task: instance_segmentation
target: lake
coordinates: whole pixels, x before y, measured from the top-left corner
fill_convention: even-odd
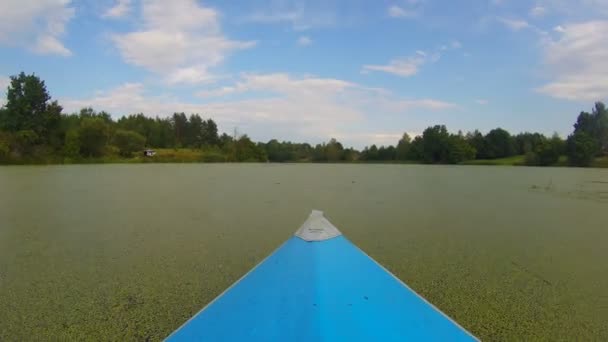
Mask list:
[[[482,340],[608,340],[608,170],[594,169],[461,166],[299,164],[142,164],[132,165],[0,166],[0,340],[161,340],[291,236],[313,209],[320,209],[352,241],[422,295]]]

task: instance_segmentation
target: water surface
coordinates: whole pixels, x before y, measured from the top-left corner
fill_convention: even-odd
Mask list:
[[[64,339],[127,340],[161,340],[289,237],[314,208],[324,210],[332,222],[351,240],[475,335],[485,340],[608,340],[608,171],[597,169],[391,165],[164,164],[160,165],[96,165],[0,167],[0,340]]]

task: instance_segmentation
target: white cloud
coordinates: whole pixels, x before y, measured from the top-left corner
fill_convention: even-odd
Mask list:
[[[167,82],[170,84],[181,84],[179,83],[191,84],[210,83],[215,81],[218,77],[208,72],[207,66],[203,65],[194,65],[189,67],[179,68],[167,75]]]
[[[110,8],[108,8],[102,16],[102,17],[107,18],[120,18],[126,16],[131,10],[131,0],[116,0],[114,6]]]
[[[8,87],[10,83],[10,79],[9,77],[1,76],[0,74],[0,107],[4,106],[6,102],[6,95],[7,87]]]
[[[368,73],[371,71],[376,71],[389,73],[403,77],[410,77],[418,73],[423,65],[434,63],[440,60],[444,52],[451,50],[459,49],[463,46],[459,41],[455,40],[448,45],[442,45],[433,52],[426,52],[418,49],[413,56],[392,59],[387,65],[364,65],[361,72],[364,73]]]
[[[476,103],[480,105],[486,105],[490,102],[488,100],[484,99],[479,99],[475,100]]]
[[[394,59],[390,61],[387,65],[363,65],[363,72],[370,71],[379,71],[393,74],[404,77],[409,77],[417,74],[421,66],[425,64],[427,60],[426,56],[424,56],[419,54],[416,56],[399,59]]]
[[[416,11],[408,9],[403,8],[399,6],[394,5],[389,7],[387,11],[389,16],[393,18],[405,18],[414,17],[418,15]]]
[[[529,15],[536,18],[541,17],[542,17],[546,14],[547,10],[545,7],[541,6],[535,6],[530,10]]]
[[[210,89],[200,93],[200,102],[184,102],[171,97],[149,96],[142,84],[126,84],[112,90],[100,93],[88,99],[60,99],[67,112],[75,111],[82,107],[91,106],[99,110],[105,110],[116,115],[141,112],[150,115],[167,116],[174,112],[199,113],[210,116],[216,120],[222,130],[229,131],[235,126],[255,139],[264,140],[274,138],[315,142],[326,141],[332,137],[340,137],[346,144],[366,144],[390,139],[381,136],[382,132],[375,132],[377,140],[364,141],[356,137],[369,133],[370,126],[383,116],[388,116],[388,120],[394,123],[395,115],[401,116],[421,111],[428,115],[429,111],[439,111],[457,108],[454,104],[434,99],[402,99],[385,90],[368,88],[354,83],[337,79],[315,77],[311,76],[299,77],[284,73],[273,74],[242,74],[237,82],[231,85]]]
[[[332,10],[327,8],[321,9],[317,9],[312,7],[305,2],[292,3],[288,2],[275,3],[275,7],[264,11],[256,11],[241,20],[248,23],[269,24],[277,24],[286,23],[290,24],[293,30],[298,31],[303,31],[315,28],[321,28],[335,26],[337,20],[336,16]]]
[[[201,6],[194,0],[178,0],[174,1],[154,0],[147,0],[141,4],[141,13],[142,27],[137,31],[114,35],[113,39],[124,60],[129,63],[165,76],[167,81],[171,83],[185,82],[192,83],[204,82],[209,80],[209,69],[218,66],[232,52],[254,46],[256,42],[246,42],[230,40],[222,34],[219,19],[219,14],[213,9]]]
[[[608,21],[590,21],[582,23],[560,26],[560,30],[554,30],[560,34],[558,38],[553,40],[549,39],[544,44],[545,62],[550,69],[554,80],[537,90],[553,97],[571,100],[590,101],[602,100],[608,97],[608,44]]]
[[[70,56],[71,52],[60,40],[64,35],[67,23],[71,20],[75,12],[74,8],[70,6],[70,0],[1,0],[0,5],[0,44],[24,47],[36,53],[43,54],[52,54],[64,56]]]
[[[297,44],[300,46],[308,46],[312,44],[313,42],[313,41],[310,37],[306,36],[300,36],[297,41]]]
[[[498,20],[502,23],[508,28],[514,31],[517,31],[531,27],[530,26],[530,25],[527,21],[519,19],[514,19],[498,18]]]
[[[10,83],[10,78],[5,76],[0,76],[0,90],[1,88],[4,92],[9,85]]]
[[[594,14],[607,15],[608,13],[608,0],[579,0],[575,1],[571,0],[537,0],[538,7],[542,7],[553,13],[558,13],[566,18],[575,18],[579,19],[584,17],[589,18],[590,13]]]

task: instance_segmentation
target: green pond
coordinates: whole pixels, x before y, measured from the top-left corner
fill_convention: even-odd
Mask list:
[[[0,168],[0,340],[161,340],[291,236],[313,209],[320,209],[348,238],[456,321],[483,340],[608,340],[608,170],[594,169],[461,166],[272,164],[144,164],[129,165],[17,166]]]

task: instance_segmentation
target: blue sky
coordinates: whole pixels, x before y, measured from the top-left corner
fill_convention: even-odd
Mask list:
[[[178,110],[214,118],[222,130],[231,132],[235,128],[257,140],[275,138],[316,143],[336,137],[347,145],[394,144],[402,133],[418,134],[431,124],[446,124],[451,131],[487,130],[500,126],[514,132],[527,130],[568,135],[578,112],[590,108],[595,100],[606,100],[608,93],[608,0],[540,0],[536,1],[494,0],[446,1],[434,0],[327,0],[323,1],[265,0],[242,1],[152,0],[18,0],[3,0],[0,5],[0,86],[5,89],[9,76],[23,71],[43,77],[52,95],[68,113],[88,105],[116,116],[141,112],[150,115],[167,116]]]

